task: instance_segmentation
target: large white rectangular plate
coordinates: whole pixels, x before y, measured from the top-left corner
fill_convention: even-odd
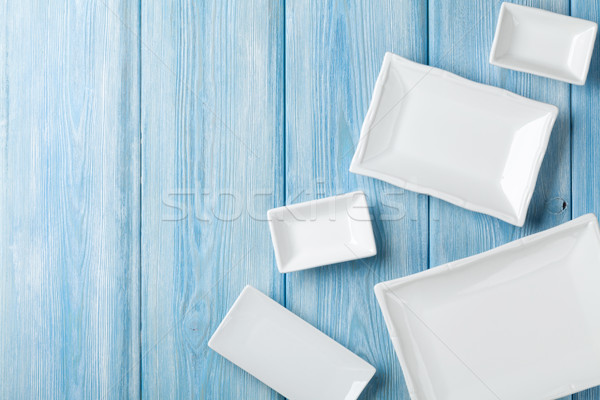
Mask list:
[[[594,22],[555,13],[540,9],[505,2],[502,4],[490,55],[490,63],[494,65],[580,85],[585,83],[592,55],[598,25]]]
[[[447,264],[410,276],[376,285],[375,292],[413,400],[487,400],[539,400],[559,398],[600,384],[600,234],[596,217],[590,214],[548,230],[507,244],[487,252]]]
[[[361,190],[349,193],[272,209],[267,212],[277,266],[281,273],[285,273],[377,255],[370,216],[365,195]]]
[[[349,400],[356,399],[375,373],[375,368],[365,361],[258,290],[250,286],[246,286],[208,343],[211,348],[264,383],[291,400]]]
[[[363,125],[358,146],[350,167],[351,172],[376,178],[406,189],[431,195],[470,210],[485,213],[519,226],[523,225],[552,128],[558,112],[555,106],[531,100],[501,89],[473,82],[446,71],[413,62],[387,52],[375,87],[371,104]]]

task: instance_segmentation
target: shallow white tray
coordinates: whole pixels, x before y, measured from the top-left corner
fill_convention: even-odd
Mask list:
[[[269,210],[267,214],[278,268],[281,273],[286,273],[319,266],[342,262],[376,255],[376,249],[368,207],[364,193],[359,191],[341,195],[282,207]]]
[[[209,341],[208,346],[223,356],[284,396],[292,400],[302,399],[311,400],[349,400],[356,399],[375,373],[374,367],[320,331],[253,287],[246,286]]]
[[[509,3],[502,3],[489,61],[494,65],[580,85],[585,83],[593,50],[598,25],[594,22],[555,13],[540,9]]]
[[[487,252],[447,264],[411,276],[375,285],[375,291],[413,400],[485,399],[538,400],[559,398],[600,384],[600,234],[596,217],[590,214],[549,230],[507,244]]]
[[[555,106],[531,100],[501,89],[473,82],[446,71],[413,62],[387,52],[375,88],[371,104],[363,125],[358,146],[350,167],[351,172],[377,178],[406,189],[430,195],[471,210],[488,214],[519,226],[523,225],[550,134],[558,111]]]

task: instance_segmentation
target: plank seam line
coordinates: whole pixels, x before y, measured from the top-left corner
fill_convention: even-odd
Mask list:
[[[454,349],[450,347],[420,315],[410,307],[409,303],[393,292],[389,286],[387,281],[379,275],[377,271],[368,263],[362,258],[357,259],[364,264],[381,282],[386,288],[388,293],[390,294],[412,313],[415,317],[449,352],[453,354],[456,359],[495,397],[499,400],[503,400],[472,368],[468,363],[462,359]],[[347,243],[344,243],[347,249],[356,256],[359,257]]]
[[[425,72],[422,75],[411,87],[407,88],[405,92],[398,101],[394,103],[386,113],[372,123],[368,131],[363,136],[361,132],[358,144],[363,143],[371,134],[376,127],[393,112],[416,87],[436,68],[428,65],[430,68]],[[474,31],[477,26],[480,26],[481,22],[485,17],[485,15],[478,20],[476,24],[473,24],[469,30],[458,39],[458,41],[453,41],[449,49],[440,56],[439,60],[443,60],[452,54],[455,47],[462,42]],[[348,154],[355,149],[350,149],[349,151],[345,152],[342,158],[348,155]],[[504,0],[499,0],[494,4],[496,6]]]
[[[178,78],[177,74],[149,45],[142,40],[141,36],[141,32],[138,34],[127,24],[123,20],[118,13],[117,13],[103,0],[98,0],[120,23],[124,28],[140,42],[140,46],[145,47],[176,80]],[[183,84],[183,88],[191,93],[214,118],[226,129],[226,131],[236,138],[252,155],[255,159],[261,159],[261,156],[254,151],[251,146],[246,143],[212,108],[203,100],[198,96],[189,84],[184,82]],[[140,19],[141,17],[141,11],[140,13]]]
[[[139,234],[138,243],[139,247],[138,282],[138,290],[139,294],[138,303],[139,308],[138,317],[139,318],[138,325],[139,332],[138,333],[138,377],[139,381],[138,383],[139,399],[143,398],[143,365],[141,357],[143,351],[142,344],[143,323],[142,314],[142,306],[143,302],[142,293],[143,276],[142,271],[142,227],[143,215],[142,211],[143,203],[143,163],[142,150],[143,142],[142,119],[142,39],[142,0],[138,0],[138,25],[139,39],[137,40],[138,48],[138,100],[139,104],[138,117],[139,162],[139,207],[138,214]]]
[[[431,210],[431,196],[427,195],[427,249],[426,253],[427,259],[427,269],[431,268]],[[429,12],[430,4],[430,0],[426,1],[426,59],[427,65],[430,65],[430,22],[429,20],[430,16]]]
[[[287,36],[286,29],[286,4],[285,0],[282,0],[282,48],[283,55],[282,60],[282,89],[283,93],[282,100],[283,107],[282,114],[283,123],[282,128],[283,133],[282,140],[282,154],[283,176],[282,193],[283,191],[283,205],[287,205],[287,147],[287,142],[286,138],[287,134],[287,116],[286,109],[287,105],[286,76],[286,40]],[[287,275],[283,273],[283,306],[287,308]]]

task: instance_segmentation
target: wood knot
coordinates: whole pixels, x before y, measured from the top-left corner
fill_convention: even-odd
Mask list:
[[[563,198],[559,197],[555,197],[546,201],[546,209],[549,213],[557,215],[561,214],[567,209],[568,205],[568,203]]]

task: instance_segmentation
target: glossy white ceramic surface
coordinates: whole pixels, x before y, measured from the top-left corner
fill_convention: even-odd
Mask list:
[[[359,191],[350,193],[268,210],[268,219],[278,268],[280,272],[284,273],[372,256],[376,254],[376,249],[367,202],[363,191]]]
[[[351,172],[380,179],[400,187],[434,196],[467,209],[488,214],[519,226],[523,225],[552,128],[558,111],[555,106],[531,100],[501,89],[473,82],[446,71],[413,62],[387,52],[375,88],[371,104],[363,125],[358,146],[350,167]]]
[[[209,347],[223,356],[284,396],[292,400],[351,400],[357,398],[375,373],[374,367],[320,331],[253,287],[246,286],[208,343]]]
[[[549,230],[518,240],[484,253],[450,263],[410,276],[376,285],[375,291],[413,400],[487,399],[538,400],[559,398],[600,384],[600,256],[600,234],[596,217],[590,214]]]
[[[538,75],[579,85],[583,85],[586,80],[594,45],[598,25],[594,22],[555,13],[540,9],[509,3],[502,3],[490,57],[490,63],[502,67]]]

